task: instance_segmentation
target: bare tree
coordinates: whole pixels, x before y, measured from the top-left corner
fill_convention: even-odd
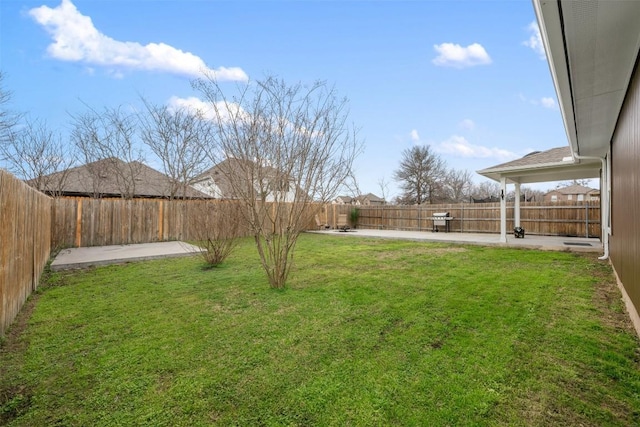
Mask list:
[[[172,199],[179,195],[186,196],[187,189],[193,182],[196,177],[210,167],[207,154],[204,148],[210,137],[211,125],[203,116],[183,108],[172,109],[166,106],[154,105],[143,99],[146,109],[146,114],[140,116],[141,120],[141,136],[143,143],[147,145],[160,161],[162,163],[163,171],[171,180],[171,184],[169,198]]]
[[[284,288],[290,271],[298,235],[307,229],[320,205],[310,202],[327,202],[336,195],[338,190],[350,175],[353,163],[362,148],[355,129],[347,123],[348,113],[346,99],[339,99],[334,89],[321,82],[306,86],[300,84],[288,85],[282,80],[271,77],[239,87],[239,94],[233,98],[226,95],[212,75],[193,82],[211,104],[216,143],[208,151],[214,162],[225,159],[217,168],[228,182],[236,198],[245,206],[242,212],[254,238],[259,255],[271,287]]]
[[[68,177],[68,169],[76,162],[76,157],[72,148],[62,142],[60,135],[50,130],[44,122],[27,120],[24,125],[11,131],[5,144],[0,145],[0,157],[8,163],[10,171],[28,182],[32,187],[56,196],[61,194],[65,183]]]
[[[378,185],[380,189],[381,193],[381,196],[384,201],[384,203],[388,203],[389,192],[389,188],[390,184],[385,178],[386,177],[383,177],[378,180]]]
[[[82,114],[72,116],[73,129],[71,135],[72,140],[78,149],[85,162],[91,176],[94,196],[98,198],[106,182],[113,182],[118,193],[124,198],[132,198],[136,193],[136,179],[142,172],[144,158],[142,150],[136,138],[137,131],[135,115],[124,113],[122,108],[105,108],[101,113],[91,108]]]
[[[477,200],[499,200],[499,197],[501,190],[500,184],[494,181],[485,181],[481,183],[476,185],[475,185],[471,191],[472,197]]]
[[[447,194],[447,197],[450,202],[456,203],[468,201],[470,196],[471,190],[473,186],[472,174],[467,170],[460,170],[452,169],[447,172],[445,180],[445,190]]]
[[[540,190],[533,189],[527,186],[521,186],[521,196],[524,200],[522,201],[529,202],[539,202],[543,201],[544,196],[545,192]]]
[[[238,203],[225,201],[197,201],[190,204],[187,219],[194,240],[204,251],[198,252],[207,264],[214,267],[222,263],[235,249],[244,231],[241,226],[241,220],[242,216],[239,211],[242,207]]]
[[[587,187],[589,187],[591,183],[591,179],[575,179],[571,181],[565,181],[557,183],[555,188],[557,189],[564,188],[569,186],[576,185]]]
[[[10,103],[12,97],[12,93],[4,87],[4,82],[5,74],[0,71],[0,144],[6,143],[9,139],[14,128],[19,122],[21,115],[10,109],[8,104]]]
[[[435,203],[443,198],[443,185],[446,174],[446,166],[443,160],[435,153],[431,151],[430,146],[425,145],[405,149],[402,154],[402,158],[399,169],[394,172],[394,179],[400,183],[400,187],[403,192],[398,199],[404,204],[421,204],[426,202]]]

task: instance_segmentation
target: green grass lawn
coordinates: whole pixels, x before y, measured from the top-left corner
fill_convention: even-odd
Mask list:
[[[251,241],[246,239],[222,266],[208,270],[199,258],[172,259],[98,268],[82,272],[52,274],[30,301],[3,344],[0,354],[0,423],[15,426],[203,426],[207,425],[336,426],[548,425],[621,426],[640,425],[640,344],[627,318],[609,266],[594,255],[312,235],[302,235],[296,250],[295,265],[286,290],[270,290]]]

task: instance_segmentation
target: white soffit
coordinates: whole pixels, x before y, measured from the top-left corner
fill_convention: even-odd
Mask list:
[[[606,0],[534,0],[535,7],[568,136],[573,152],[585,156],[603,156],[607,153],[633,70],[640,45],[640,1]]]

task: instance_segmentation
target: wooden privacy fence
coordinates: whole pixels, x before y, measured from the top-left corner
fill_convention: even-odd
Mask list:
[[[199,240],[203,235],[203,226],[211,229],[210,236],[225,236],[225,231],[218,228],[232,226],[229,218],[239,220],[239,226],[234,228],[239,236],[250,236],[250,231],[240,210],[244,208],[242,202],[225,200],[188,200],[130,199],[57,198],[53,200],[52,227],[52,247],[57,248],[131,244],[178,240]],[[313,228],[314,219],[312,214],[304,214],[308,229]],[[309,205],[308,212],[313,212],[320,205]],[[280,217],[286,217],[287,206],[283,206]],[[218,218],[219,220],[206,222],[202,218]],[[265,207],[273,215],[272,203]],[[270,222],[265,219],[265,227]]]
[[[52,199],[28,186],[7,172],[0,169],[0,274],[0,336],[3,336],[9,326],[30,294],[37,288],[41,274],[50,256]]]
[[[448,212],[454,219],[450,221],[450,231],[472,233],[500,233],[500,203],[488,203],[486,204],[450,204],[407,206],[357,206],[359,213],[357,227],[368,229],[388,229],[422,231],[430,231],[433,227],[432,217],[433,213]],[[522,203],[520,207],[521,220],[520,225],[525,229],[527,234],[558,236],[601,237],[600,218],[600,205],[583,202],[560,202],[558,203]],[[320,213],[321,221],[335,227],[338,214],[349,214],[354,207],[353,205],[325,205]],[[507,231],[514,230],[514,203],[507,203]]]
[[[52,228],[52,247],[56,248],[130,244],[177,240],[195,240],[200,233],[195,229],[203,226],[202,221],[195,221],[207,209],[220,211],[229,216],[240,217],[240,204],[232,201],[202,200],[120,199],[64,198],[56,198],[53,203]],[[239,235],[249,235],[246,225],[240,224]],[[207,227],[218,227],[218,223],[210,223]]]
[[[197,228],[202,226],[201,221],[193,221],[203,209],[224,210],[230,215],[239,217],[240,202],[212,200],[177,200],[141,199],[126,200],[121,199],[60,198],[53,200],[52,227],[52,247],[76,247],[141,243],[172,240],[197,240]],[[432,230],[433,224],[431,217],[435,212],[448,212],[454,218],[450,222],[450,231],[473,233],[500,233],[500,203],[487,204],[453,204],[410,206],[358,206],[359,218],[356,226],[362,228],[425,231]],[[527,234],[593,237],[600,237],[600,206],[577,202],[555,203],[557,204],[529,203],[521,205],[521,224]],[[309,229],[316,228],[313,213],[318,212],[319,220],[335,228],[339,214],[347,214],[348,219],[353,206],[333,204],[321,205],[309,205]],[[507,230],[512,230],[514,225],[513,203],[507,206]],[[250,235],[246,225],[240,225],[240,235]],[[220,225],[212,223],[206,226],[215,227]]]

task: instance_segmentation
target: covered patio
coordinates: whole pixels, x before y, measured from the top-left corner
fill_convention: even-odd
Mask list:
[[[520,211],[521,189],[522,184],[583,179],[601,178],[601,187],[606,189],[606,175],[603,171],[605,166],[600,159],[590,158],[578,158],[572,154],[569,146],[554,148],[540,152],[530,153],[519,159],[481,170],[476,172],[501,184],[500,202],[500,232],[499,241],[507,244],[507,232],[506,203],[507,185],[512,183],[515,187],[514,218],[515,227],[520,227]],[[605,227],[606,221],[606,209],[603,213],[601,220],[602,228],[601,236],[607,237]],[[601,199],[602,206],[607,206],[607,200]],[[602,197],[606,197],[606,192],[602,192]],[[603,246],[599,242],[598,249]]]

